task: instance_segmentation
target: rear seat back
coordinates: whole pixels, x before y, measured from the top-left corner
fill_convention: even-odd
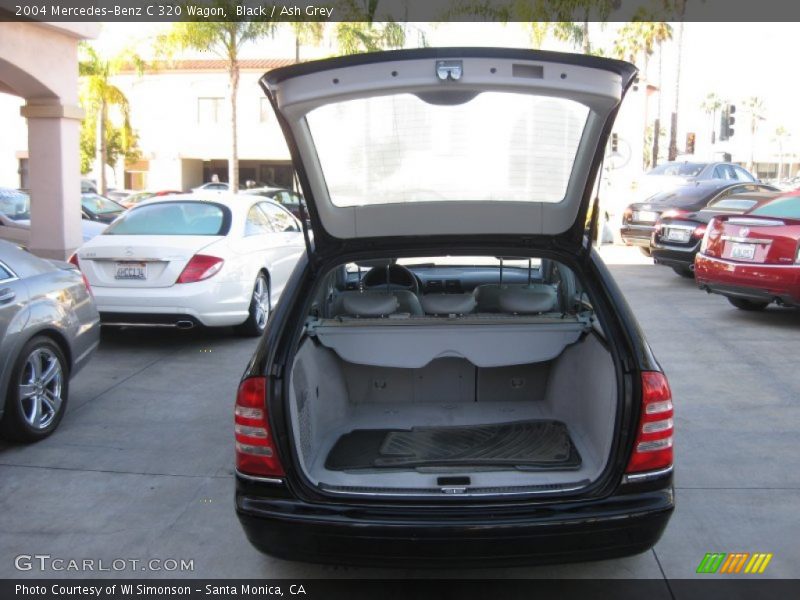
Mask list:
[[[553,286],[545,284],[531,284],[523,287],[509,287],[501,290],[499,297],[499,304],[502,312],[516,314],[536,314],[554,311],[558,302],[558,298],[556,290]]]
[[[529,284],[486,284],[478,286],[475,290],[475,295],[477,303],[477,312],[485,313],[536,314],[555,310],[558,303],[558,296],[556,290],[552,285],[539,283]]]
[[[477,304],[474,294],[470,293],[457,294],[441,293],[425,294],[421,299],[422,309],[426,315],[459,315],[468,314],[474,312]]]
[[[380,317],[389,315],[397,312],[399,305],[397,298],[393,295],[388,293],[360,292],[361,291],[349,291],[341,293],[338,298],[339,310],[335,311],[336,316],[343,315],[362,317]]]
[[[378,317],[398,313],[404,313],[412,315],[422,315],[423,311],[418,298],[413,292],[401,290],[382,291],[372,290],[363,291],[355,290],[348,290],[336,293],[330,313],[331,317],[343,316]]]

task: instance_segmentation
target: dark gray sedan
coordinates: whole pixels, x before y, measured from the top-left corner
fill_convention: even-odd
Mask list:
[[[70,377],[76,374],[90,359],[99,342],[99,316],[91,293],[79,271],[67,262],[43,260],[8,242],[0,241],[0,395],[0,434],[9,439],[25,442],[37,441],[51,434],[58,425],[66,409]]]

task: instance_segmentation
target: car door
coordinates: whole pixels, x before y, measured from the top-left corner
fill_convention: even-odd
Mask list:
[[[22,224],[18,223],[4,214],[0,212],[0,239],[15,243],[23,246],[27,246],[30,234],[30,228],[28,224]]]
[[[13,323],[22,311],[26,310],[28,295],[27,288],[24,283],[17,275],[12,268],[0,259],[0,350],[6,348],[5,343],[9,334],[14,332],[25,323]]]
[[[257,205],[259,209],[269,221],[271,230],[271,236],[278,242],[277,246],[273,251],[273,266],[274,274],[272,284],[272,290],[273,298],[277,298],[283,290],[286,282],[291,274],[298,259],[305,248],[301,225],[297,219],[286,209],[273,202],[263,201]]]

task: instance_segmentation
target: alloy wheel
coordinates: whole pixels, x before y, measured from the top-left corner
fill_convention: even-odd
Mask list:
[[[63,400],[62,392],[63,382],[63,369],[58,357],[50,348],[41,347],[33,350],[26,360],[21,372],[18,391],[22,415],[26,422],[33,428],[39,430],[44,430],[50,425],[59,413]]]

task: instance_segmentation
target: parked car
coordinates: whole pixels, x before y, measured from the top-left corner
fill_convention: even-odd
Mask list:
[[[134,190],[120,189],[109,189],[104,196],[116,202],[121,204],[123,200],[132,194]]]
[[[86,219],[103,223],[111,223],[127,209],[124,206],[110,199],[95,193],[83,193],[81,196],[81,201],[83,217]]]
[[[745,310],[762,310],[773,302],[785,306],[800,307],[800,281],[797,276],[800,257],[800,192],[790,192],[757,207],[740,216],[716,216],[710,222],[695,261],[695,275],[698,286],[708,292],[724,295],[735,307]]]
[[[585,235],[591,195],[615,113],[637,72],[632,64],[604,58],[512,49],[427,48],[342,57],[272,70],[260,80],[279,113],[303,186],[314,234],[314,246],[301,258],[240,385],[235,406],[236,510],[247,536],[257,549],[276,556],[320,562],[407,565],[448,563],[462,566],[605,558],[646,551],[658,540],[672,512],[672,402],[669,387],[620,291]]]
[[[205,191],[222,192],[228,191],[230,188],[228,182],[207,182],[199,186],[192,189],[193,192],[201,192]],[[240,182],[239,186],[240,190],[259,188],[266,187],[270,187],[267,183],[252,181]]]
[[[670,161],[657,166],[650,170],[634,184],[634,192],[638,198],[645,199],[655,194],[668,191],[678,186],[701,181],[719,180],[731,183],[738,182],[757,182],[758,178],[741,166],[725,162]]]
[[[681,185],[668,191],[657,193],[644,202],[631,204],[625,210],[622,217],[621,238],[626,245],[638,246],[646,256],[651,256],[650,244],[655,225],[662,213],[669,211],[669,216],[680,216],[699,210],[715,200],[733,194],[763,191],[777,191],[776,187],[758,183],[732,183],[726,180],[711,180]]]
[[[81,193],[97,193],[97,189],[95,181],[87,178],[81,178]]]
[[[301,215],[300,206],[303,201],[302,196],[290,190],[284,188],[268,187],[260,187],[244,190],[244,193],[257,195],[271,199],[279,203],[292,213],[296,218],[301,219]]]
[[[30,198],[28,194],[7,188],[0,188],[0,239],[12,242],[27,247],[29,243],[30,231]],[[105,228],[105,224],[92,221],[84,217],[81,224],[83,240],[84,242],[101,233]]]
[[[274,202],[255,196],[213,195],[187,194],[154,199],[132,208],[113,223],[100,235],[83,246],[72,259],[83,271],[93,288],[103,325],[190,327],[197,326],[236,326],[243,334],[256,335],[263,331],[273,303],[280,297],[288,278],[304,248],[300,224],[289,212]]]
[[[781,192],[773,191],[757,191],[731,194],[724,192],[699,211],[686,213],[677,210],[663,212],[656,223],[651,242],[651,253],[655,263],[669,266],[680,276],[694,278],[694,260],[709,222],[714,216],[741,214],[774,199]]]
[[[176,190],[161,190],[157,191],[142,191],[134,192],[119,202],[120,204],[126,208],[130,208],[142,202],[153,198],[170,195],[182,194],[183,192]]]
[[[61,421],[67,406],[70,379],[88,363],[99,342],[99,318],[90,290],[78,271],[70,263],[43,260],[6,241],[0,241],[0,388],[4,399],[0,405],[0,433],[8,439],[25,442],[37,441],[51,434]]]

